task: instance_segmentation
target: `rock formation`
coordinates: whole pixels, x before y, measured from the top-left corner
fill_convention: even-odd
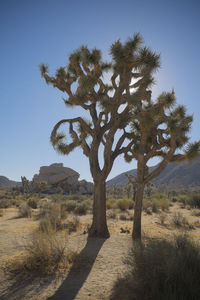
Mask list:
[[[60,188],[65,192],[69,193],[70,192],[75,193],[73,192],[88,193],[92,193],[93,188],[93,184],[83,180],[79,182],[78,179],[80,175],[77,172],[70,168],[64,167],[62,163],[55,163],[48,166],[44,166],[40,167],[40,169],[39,174],[34,175],[33,180],[39,182],[45,182],[52,188]]]

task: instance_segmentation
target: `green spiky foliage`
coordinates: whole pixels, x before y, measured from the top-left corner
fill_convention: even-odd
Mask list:
[[[134,105],[131,126],[132,131],[134,138],[134,144],[129,152],[125,154],[125,160],[130,161],[133,159],[137,160],[137,176],[136,180],[137,184],[137,189],[134,214],[133,237],[135,239],[141,239],[141,220],[142,204],[144,188],[150,181],[161,173],[170,161],[176,161],[191,160],[200,155],[200,142],[188,143],[189,139],[188,134],[190,130],[193,117],[186,114],[185,106],[179,105],[177,107],[174,90],[171,92],[166,93],[164,91],[154,102],[151,98],[151,91],[146,91],[147,96],[139,99]],[[150,173],[148,166],[149,160],[156,157],[159,157],[161,161],[157,168],[154,168]],[[138,91],[139,94],[140,87]]]
[[[22,188],[24,194],[30,192],[31,185],[29,180],[24,176],[21,176]]]
[[[83,152],[89,159],[91,174],[94,181],[94,193],[93,222],[89,232],[90,236],[109,237],[106,221],[106,196],[105,185],[106,179],[112,168],[114,160],[120,155],[124,154],[127,160],[130,151],[134,145],[139,133],[130,132],[130,123],[133,108],[140,103],[142,99],[150,99],[150,93],[147,88],[154,82],[152,75],[153,73],[160,65],[159,56],[148,48],[143,46],[142,37],[138,34],[136,34],[122,45],[120,39],[111,45],[110,52],[112,59],[111,63],[102,62],[101,52],[96,49],[90,50],[84,45],[69,56],[69,63],[66,67],[62,67],[58,69],[54,77],[48,75],[48,68],[45,64],[40,66],[42,77],[46,80],[47,84],[51,84],[69,96],[64,101],[67,107],[75,106],[80,107],[88,113],[90,120],[88,121],[81,117],[61,120],[55,126],[51,135],[51,142],[55,149],[59,152],[67,155],[77,147],[81,147]],[[70,139],[66,139],[66,134],[59,132],[60,127],[64,124],[68,124],[68,135]],[[99,149],[103,149],[103,166],[100,168],[99,159]],[[104,77],[105,71],[112,75],[110,82],[105,82]]]

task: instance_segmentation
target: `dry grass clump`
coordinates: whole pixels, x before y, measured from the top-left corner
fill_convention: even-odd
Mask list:
[[[74,253],[67,248],[68,242],[68,238],[66,232],[59,232],[59,234],[54,232],[44,232],[38,231],[33,233],[30,239],[24,246],[24,250],[23,255],[17,256],[12,259],[12,261],[7,261],[5,265],[5,272],[16,274],[22,273],[26,277],[26,272],[34,276],[49,275],[53,274],[57,272],[65,272],[70,266],[73,262]]]
[[[78,216],[71,216],[73,217],[69,218],[65,224],[65,226],[69,234],[73,232],[76,232],[77,231],[80,224],[80,220]]]
[[[184,227],[188,225],[188,221],[186,217],[184,216],[183,215],[183,214],[179,212],[175,212],[172,216],[172,222],[175,226],[179,227],[183,226]]]
[[[37,232],[33,234],[30,242],[25,246],[25,248],[27,255],[24,261],[24,268],[29,271],[34,272],[38,272],[42,274],[51,274],[56,272],[60,268],[61,268],[70,262],[65,254],[67,243],[67,238],[66,233],[60,234],[58,235],[54,233],[50,232],[49,233],[43,232]]]
[[[161,225],[165,225],[165,222],[167,218],[167,215],[165,213],[161,212],[158,216],[159,220]]]
[[[32,210],[30,206],[26,203],[24,203],[20,205],[18,209],[18,217],[23,218],[31,218],[32,214]]]
[[[200,249],[199,245],[190,240],[185,236],[178,236],[173,241],[159,240],[150,240],[146,243],[136,243],[126,259],[127,268],[127,272],[123,277],[118,279],[114,286],[111,298],[111,300],[136,300],[140,299],[145,300],[153,299],[166,300],[178,300],[176,299],[186,300],[191,299],[196,300],[200,299],[200,287],[199,283],[200,265]]]

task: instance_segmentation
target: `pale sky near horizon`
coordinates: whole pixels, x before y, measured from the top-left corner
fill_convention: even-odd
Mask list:
[[[91,180],[88,161],[79,149],[67,156],[63,156],[56,153],[49,141],[49,136],[54,125],[63,118],[72,117],[78,112],[74,109],[68,110],[62,101],[62,93],[52,87],[47,85],[40,75],[38,64],[47,62],[52,75],[59,66],[65,66],[68,62],[68,55],[82,45],[86,45],[90,48],[96,47],[101,50],[104,58],[109,61],[109,49],[112,43],[121,37],[122,43],[136,32],[140,32],[144,39],[145,45],[150,46],[152,50],[161,53],[161,68],[156,75],[157,84],[153,89],[154,98],[162,91],[169,91],[174,87],[178,103],[186,106],[188,113],[193,114],[194,120],[190,136],[192,141],[200,139],[200,92],[200,78],[199,74],[200,66],[200,1],[170,0],[143,1],[127,0],[122,1],[114,0],[101,1],[35,0],[0,0],[0,64],[1,68],[0,77],[0,126],[1,136],[0,159],[0,174],[14,180],[21,181],[20,176],[25,176],[30,180],[39,170],[40,166],[60,162],[80,173],[80,179]],[[136,167],[136,161],[126,164],[122,157],[116,160],[110,175],[109,179],[121,173]]]

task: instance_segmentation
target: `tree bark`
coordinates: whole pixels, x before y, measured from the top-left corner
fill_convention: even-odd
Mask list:
[[[132,236],[134,240],[141,240],[141,223],[142,205],[144,189],[144,183],[138,183],[137,188],[136,196],[135,201],[134,216],[133,225],[133,229]]]
[[[89,237],[109,238],[110,236],[107,225],[106,216],[106,186],[104,178],[99,180],[95,180],[94,183],[94,191],[93,212],[93,219],[91,227],[89,230]]]

